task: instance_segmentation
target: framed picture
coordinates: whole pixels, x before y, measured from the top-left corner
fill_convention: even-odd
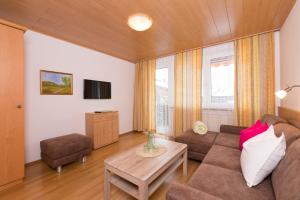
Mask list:
[[[40,70],[40,91],[41,95],[72,95],[73,93],[73,75],[68,73],[57,72],[53,71]]]

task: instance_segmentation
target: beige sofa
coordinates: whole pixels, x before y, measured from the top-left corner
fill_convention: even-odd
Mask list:
[[[196,171],[192,176],[186,185],[180,184],[173,184],[166,194],[167,200],[214,200],[218,199],[231,200],[239,199],[246,200],[268,200],[272,199],[285,200],[300,200],[300,129],[280,119],[273,116],[264,116],[262,120],[274,125],[276,135],[280,136],[283,131],[287,142],[287,150],[284,158],[270,176],[261,183],[255,187],[249,188],[246,184],[241,171],[240,159],[241,152],[238,147],[239,141],[239,128],[230,126],[221,126],[221,133],[216,133],[212,145],[209,149],[202,162]],[[189,158],[194,158],[195,140],[189,144],[189,153],[192,152]],[[202,140],[198,138],[197,141]],[[203,148],[207,149],[208,147]]]

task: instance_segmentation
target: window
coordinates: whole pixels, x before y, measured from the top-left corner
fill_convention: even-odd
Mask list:
[[[234,61],[232,56],[230,57],[224,57],[211,60],[211,94],[212,92],[211,99],[211,103],[214,104],[223,104],[221,105],[229,104],[233,104],[234,96]]]
[[[234,103],[234,54],[233,43],[227,43],[225,44],[207,48],[206,47],[203,51],[203,106],[204,108],[223,109],[233,109]]]
[[[172,128],[172,115],[173,105],[172,101],[173,93],[173,78],[174,60],[174,56],[168,56],[170,57],[166,57],[158,59],[157,58],[156,65],[156,126],[157,132],[161,133],[166,134],[170,133]]]

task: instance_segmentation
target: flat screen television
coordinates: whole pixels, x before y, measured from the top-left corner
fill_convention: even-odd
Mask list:
[[[111,82],[98,81],[94,80],[90,80],[84,79],[84,99],[111,99]]]

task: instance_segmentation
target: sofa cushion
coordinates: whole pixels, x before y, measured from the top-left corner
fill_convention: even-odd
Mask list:
[[[272,174],[272,184],[274,189],[275,195],[277,200],[294,199],[300,199],[300,144],[300,139],[297,139],[297,140],[293,142],[289,148],[287,150],[286,154]]]
[[[208,131],[205,135],[201,135],[194,133],[192,129],[188,129],[190,130],[185,131],[185,133],[181,136],[175,138],[175,141],[178,142],[184,143],[188,145],[188,149],[189,151],[198,152],[204,154],[206,154],[209,150],[213,144],[218,133],[216,132]]]
[[[287,121],[289,122],[288,123],[294,126],[299,129],[300,129],[300,121],[294,120],[295,119],[291,119]]]
[[[270,179],[265,180],[260,184],[255,187],[251,188],[248,187],[241,173],[236,171],[227,169],[220,167],[208,164],[202,163],[191,178],[187,185],[212,195],[216,196],[225,200],[241,200],[239,199],[248,200],[270,200],[275,199]]]
[[[298,129],[295,127],[289,124],[283,123],[279,123],[274,126],[274,129],[276,136],[280,137],[282,133],[284,133],[286,141],[287,147],[288,148],[292,142],[299,138],[300,138],[300,129]]]
[[[198,152],[190,151],[189,149],[188,153],[188,157],[189,159],[201,161],[205,158],[206,154],[205,154]]]
[[[44,155],[51,159],[59,159],[72,154],[83,151],[87,149],[91,150],[91,140],[89,137],[79,134],[70,134],[68,135],[62,136],[44,140],[40,142],[41,152]]]
[[[217,145],[213,145],[209,152],[208,153],[205,157],[203,161],[203,163],[215,165],[225,168],[234,170],[240,172],[241,172],[240,158],[241,152],[240,150],[223,146]]]
[[[245,129],[249,127],[240,126],[228,125],[221,125],[220,128],[220,132],[227,133],[235,134],[240,135],[240,132]]]
[[[215,144],[223,146],[225,146],[233,148],[239,149],[239,135],[227,133],[219,133],[215,141]]]
[[[185,185],[177,184],[172,184],[170,188],[166,194],[166,200],[200,200],[198,199],[205,200],[222,200],[222,199],[212,195],[208,194],[204,192]]]
[[[262,116],[261,121],[262,124],[267,123],[270,127],[270,125],[274,125],[278,123],[286,123],[288,122],[284,119],[278,116],[272,115],[270,114],[266,114]]]

